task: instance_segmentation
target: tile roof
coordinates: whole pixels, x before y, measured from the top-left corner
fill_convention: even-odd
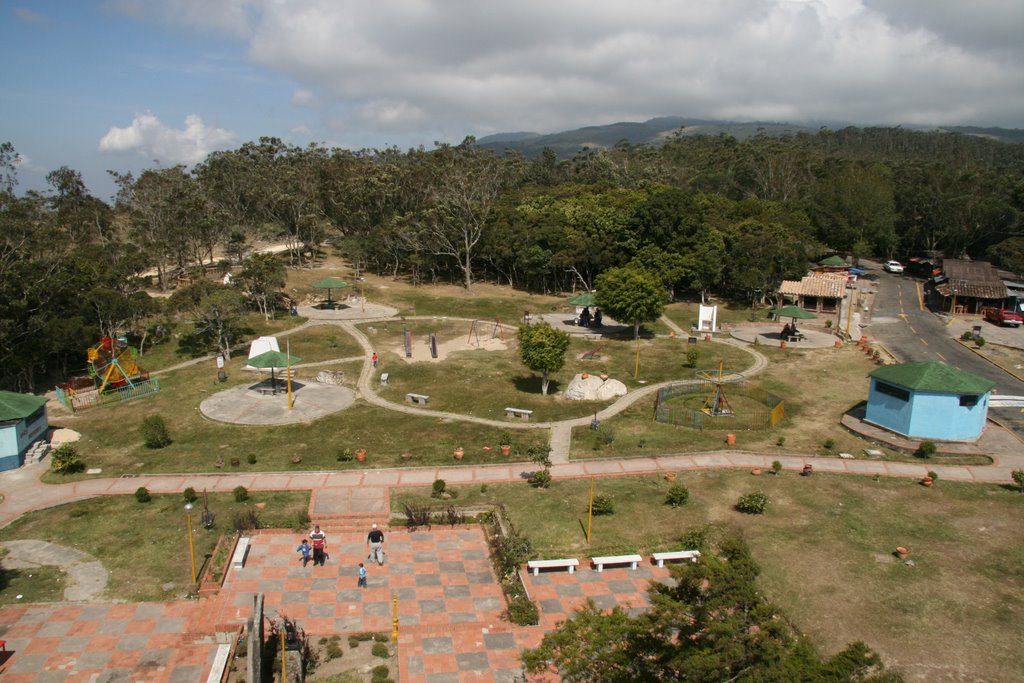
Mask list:
[[[949,282],[935,288],[945,296],[962,296],[986,299],[1005,299],[1008,294],[1007,289],[995,268],[987,261],[968,261],[956,259],[942,259],[942,272]]]
[[[827,298],[843,298],[847,278],[845,274],[828,275],[824,274],[804,276],[800,281],[784,280],[779,287],[779,293],[785,295],[822,297]]]

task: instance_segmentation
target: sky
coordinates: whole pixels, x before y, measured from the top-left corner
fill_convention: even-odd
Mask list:
[[[670,116],[747,121],[923,126],[966,125],[1024,128],[1024,0],[453,0],[0,0],[0,141],[11,141],[19,155],[18,190],[47,190],[46,173],[63,165],[80,171],[92,194],[108,201],[115,190],[106,170],[122,172],[200,162],[211,152],[270,135],[302,147],[312,142],[351,149],[424,146],[511,131],[557,132],[585,126]]]

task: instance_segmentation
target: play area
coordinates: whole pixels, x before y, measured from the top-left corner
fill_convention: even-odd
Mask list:
[[[138,362],[138,350],[128,344],[127,338],[105,336],[86,351],[88,377],[71,378],[56,388],[57,398],[68,408],[73,411],[114,401],[126,401],[150,395],[160,390],[159,381],[151,378]]]

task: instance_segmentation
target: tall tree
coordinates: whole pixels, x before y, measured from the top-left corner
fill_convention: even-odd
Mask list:
[[[256,304],[258,308],[268,321],[274,314],[273,295],[284,287],[286,280],[286,273],[284,265],[276,254],[262,253],[257,253],[248,258],[244,263],[242,271],[238,275],[238,284]]]
[[[622,322],[630,321],[634,326],[634,339],[638,339],[640,325],[645,322],[652,322],[660,317],[664,309],[666,301],[665,292],[657,278],[643,269],[628,266],[620,268],[613,268],[601,274],[596,281],[596,305],[611,317]]]
[[[521,361],[531,370],[542,373],[542,395],[547,395],[551,372],[556,372],[564,366],[565,355],[570,343],[569,335],[545,322],[536,324],[524,324],[520,326],[518,336]]]

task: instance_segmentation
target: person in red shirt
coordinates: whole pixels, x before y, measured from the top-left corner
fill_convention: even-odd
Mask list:
[[[319,525],[315,525],[314,530],[308,535],[312,544],[313,558],[314,567],[318,564],[322,567],[325,563],[326,555],[326,534],[320,529]]]

